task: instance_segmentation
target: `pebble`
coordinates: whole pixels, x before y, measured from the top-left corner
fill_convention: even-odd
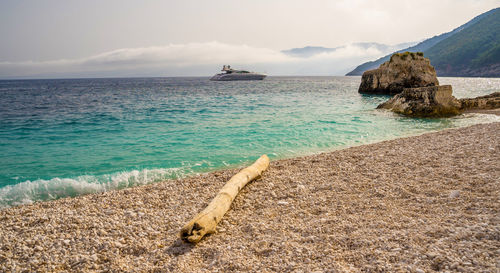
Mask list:
[[[131,211],[126,211],[125,214],[126,216],[131,217],[136,217],[136,213],[135,213]]]
[[[433,259],[438,256],[440,255],[437,253],[432,252],[428,252],[426,255],[431,259]]]
[[[98,234],[101,236],[106,236],[108,234],[106,230],[102,229],[99,229]]]
[[[106,209],[108,210],[104,210],[104,213],[107,215],[111,215],[115,213],[115,211],[111,209]]]
[[[452,198],[458,198],[460,195],[460,191],[458,190],[454,190],[450,192],[449,197]]]

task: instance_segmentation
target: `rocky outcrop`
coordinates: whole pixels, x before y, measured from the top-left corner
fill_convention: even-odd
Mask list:
[[[466,111],[486,110],[500,108],[500,91],[486,96],[458,100],[452,96],[452,89],[451,85],[447,85],[439,86],[435,70],[430,64],[429,59],[423,57],[423,53],[414,53],[406,52],[401,54],[397,53],[392,56],[389,61],[385,62],[377,69],[367,71],[363,74],[361,83],[359,89],[359,93],[378,94],[397,94],[386,102],[379,105],[377,109],[389,109],[397,113],[413,117],[446,117],[456,115]]]
[[[444,85],[442,86],[436,86],[413,88],[405,88],[401,93],[396,95],[388,101],[379,105],[376,109],[389,109],[397,113],[413,117],[446,117],[456,115],[461,113],[461,102],[452,96],[452,89],[451,85]]]
[[[416,53],[408,52],[403,53],[397,53],[392,56],[389,61],[385,62],[377,69],[370,70],[363,73],[361,83],[358,92],[368,94],[397,94],[402,92],[404,88],[409,88],[433,86],[439,85],[435,70],[433,66],[431,66],[429,59],[425,58],[421,52]]]
[[[500,92],[496,92],[491,94],[474,98],[468,98],[460,99],[461,107],[461,109],[466,111],[471,110],[486,110],[500,108]]]

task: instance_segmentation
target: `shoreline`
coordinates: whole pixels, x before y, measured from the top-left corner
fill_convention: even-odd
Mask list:
[[[45,202],[52,201],[64,198],[73,198],[90,194],[99,194],[105,192],[137,187],[157,183],[159,183],[164,180],[176,180],[205,175],[210,173],[242,168],[254,161],[250,160],[248,162],[229,165],[225,165],[205,170],[199,172],[193,171],[181,171],[182,167],[151,169],[130,170],[98,175],[90,175],[99,180],[103,176],[118,177],[136,177],[140,180],[135,180],[134,184],[123,187],[115,185],[124,183],[129,185],[129,181],[121,181],[110,183],[94,183],[79,179],[88,175],[84,174],[73,177],[55,177],[48,179],[37,179],[32,181],[28,180],[20,183],[8,185],[0,187],[0,211],[7,208],[25,205],[31,205],[40,202]],[[370,140],[360,141],[351,141],[341,145],[328,147],[307,149],[303,148],[295,151],[291,154],[282,155],[275,158],[276,154],[271,153],[267,154],[275,161],[318,155],[322,153],[329,153],[349,148],[373,144],[380,142],[409,137],[446,130],[468,127],[475,124],[460,124],[459,126],[445,128],[423,129],[419,131],[401,133]],[[466,119],[476,118],[474,115],[489,117],[488,119],[484,118],[481,122],[476,124],[484,124],[496,122],[500,122],[500,109],[493,109],[491,110],[471,110],[464,112],[461,116],[467,115]],[[169,177],[158,178],[154,178],[154,181],[141,181],[142,176],[152,173],[152,178],[165,172],[169,173]],[[69,186],[63,187],[60,181],[65,181]],[[50,196],[43,199],[33,198],[39,196]],[[72,193],[69,194],[64,192],[68,190]]]
[[[33,270],[50,271],[152,270],[189,272],[200,271],[255,271],[266,269],[270,271],[321,270],[358,271],[434,270],[441,269],[473,271],[500,269],[500,242],[500,205],[498,201],[500,194],[500,123],[496,122],[428,133],[346,148],[323,153],[273,161],[261,179],[246,186],[236,198],[230,210],[219,224],[217,233],[206,238],[194,247],[178,240],[178,233],[181,227],[213,198],[219,189],[238,169],[222,170],[177,180],[172,180],[126,189],[43,202],[0,210],[0,270],[5,271]]]
[[[497,116],[500,116],[500,108],[496,108],[498,109],[482,109],[466,110],[464,113],[468,114],[469,113],[488,114],[495,115]]]

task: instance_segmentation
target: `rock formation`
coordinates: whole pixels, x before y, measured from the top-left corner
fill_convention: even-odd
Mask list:
[[[386,102],[379,105],[376,109],[389,109],[394,112],[413,117],[444,117],[456,115],[461,113],[461,102],[452,96],[452,89],[451,85],[444,85],[442,86],[434,86],[414,88],[405,88],[401,93],[396,95]]]
[[[403,53],[397,53],[392,56],[389,61],[385,62],[377,69],[365,71],[362,76],[362,80],[358,91],[359,93],[374,94],[397,94],[402,92],[404,88],[409,88],[433,86],[439,85],[435,70],[433,66],[431,66],[429,59],[425,58],[421,52],[416,53],[408,52]]]
[[[361,83],[358,91],[361,93],[376,94],[397,94],[386,102],[379,105],[377,109],[389,109],[397,113],[413,117],[444,117],[456,115],[466,111],[473,111],[500,108],[500,92],[480,97],[463,99],[459,100],[452,96],[452,89],[451,85],[439,86],[435,70],[430,64],[429,59],[423,57],[422,53],[414,53],[407,52],[393,54],[389,61],[385,62],[377,69],[367,71],[363,74]]]
[[[461,109],[466,111],[469,110],[474,110],[481,109],[483,110],[500,108],[500,92],[496,92],[491,94],[474,98],[468,98],[460,99],[461,105]]]

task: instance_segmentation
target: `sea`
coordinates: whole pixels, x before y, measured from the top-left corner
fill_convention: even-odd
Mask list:
[[[236,168],[249,164],[263,154],[267,154],[272,160],[301,156],[429,132],[481,123],[500,121],[500,117],[486,114],[465,114],[453,118],[431,119],[419,119],[402,117],[385,110],[375,110],[376,106],[391,97],[387,96],[361,95],[357,91],[361,77],[269,77],[262,81],[212,82],[206,77],[175,78],[62,79],[54,80],[0,80],[0,208],[42,201],[125,188],[195,175],[221,169]],[[456,98],[474,97],[499,91],[500,78],[439,78],[440,84],[452,84]]]

